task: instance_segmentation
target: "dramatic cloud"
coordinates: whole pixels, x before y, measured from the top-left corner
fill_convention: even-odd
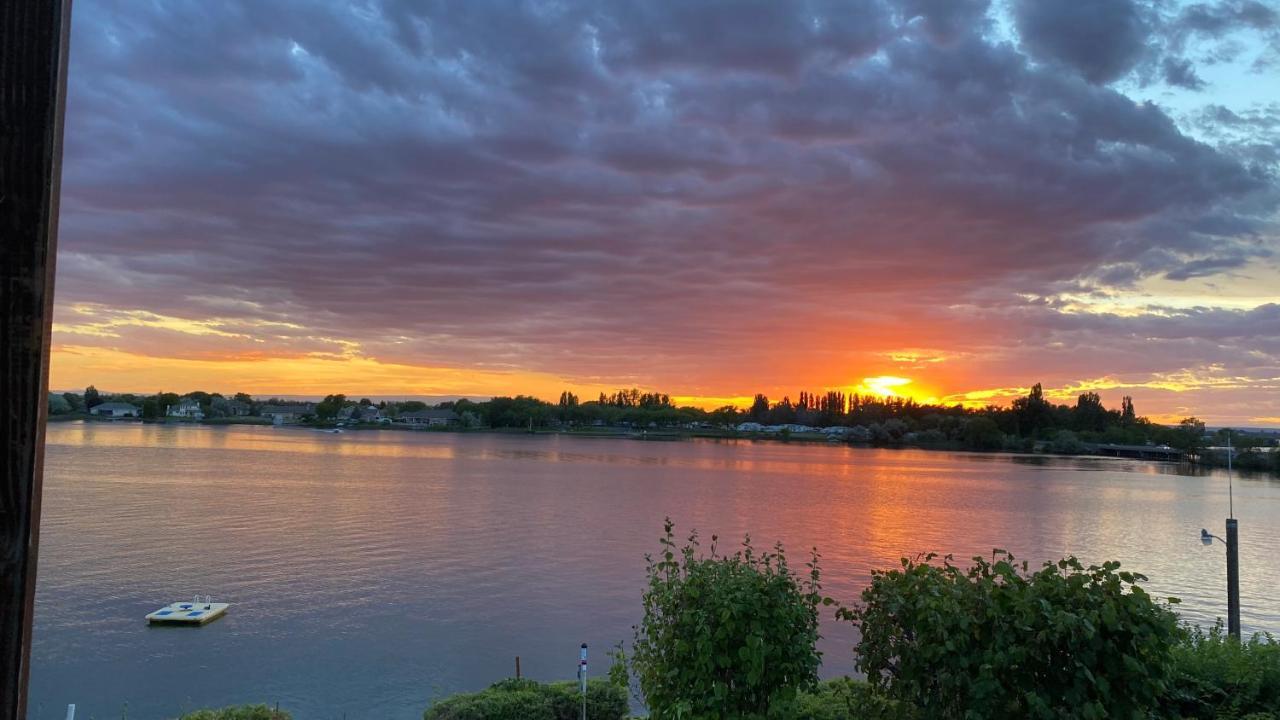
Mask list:
[[[252,375],[254,387],[318,393],[402,384],[439,394],[517,391],[521,378],[542,388],[640,384],[683,396],[738,397],[755,392],[856,385],[864,377],[908,373],[922,394],[956,397],[1038,381],[1064,390],[1088,383],[1210,398],[1274,386],[1280,371],[1277,283],[1276,97],[1213,97],[1225,67],[1245,78],[1275,52],[1276,13],[1257,3],[1014,2],[1010,9],[974,0],[750,2],[258,2],[132,4],[85,0],[75,7],[68,113],[54,384],[143,384],[138,367],[164,378],[233,380],[216,365]],[[1206,405],[1198,413],[1243,418],[1280,416],[1280,399],[1242,413]],[[1155,83],[1184,106],[1139,99]],[[1184,405],[1161,399],[1151,411],[1174,413]]]
[[[1148,20],[1144,19],[1140,4],[1133,0],[1014,0],[1014,15],[1018,31],[1024,46],[1033,57],[1040,60],[1061,62],[1077,70],[1090,82],[1103,83],[1117,79],[1133,68],[1148,49],[1152,28]]]

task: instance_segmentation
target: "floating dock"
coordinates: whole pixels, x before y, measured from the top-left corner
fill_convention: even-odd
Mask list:
[[[191,601],[189,602],[176,602],[146,615],[145,619],[151,624],[203,625],[224,615],[229,607],[229,603]]]

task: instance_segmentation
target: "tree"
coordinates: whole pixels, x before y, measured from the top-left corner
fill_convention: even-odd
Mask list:
[[[768,398],[762,394],[756,394],[748,414],[752,420],[758,422],[762,422],[767,420],[770,408]]]
[[[859,607],[836,614],[857,624],[861,631],[855,663],[871,685],[894,699],[918,706],[924,718],[1125,718],[1154,717],[1172,676],[1172,651],[1182,632],[1169,604],[1155,600],[1139,586],[1146,577],[1121,570],[1117,561],[1086,568],[1073,557],[1050,563],[1033,573],[1002,551],[995,550],[992,561],[977,556],[968,570],[954,566],[949,555],[937,566],[934,554],[917,560],[902,559],[902,569],[874,572]]]
[[[1072,426],[1079,431],[1087,431],[1100,432],[1104,430],[1108,421],[1108,413],[1102,403],[1100,396],[1094,392],[1082,393],[1078,398],[1076,406],[1072,412]]]
[[[966,448],[974,450],[987,451],[999,450],[1003,447],[1004,435],[1000,430],[994,420],[987,416],[978,416],[968,420],[962,431],[962,440]]]
[[[643,597],[644,617],[636,629],[631,662],[654,720],[670,718],[759,718],[792,700],[798,691],[815,685],[820,658],[815,646],[819,636],[820,575],[816,551],[802,573],[791,570],[780,545],[772,552],[757,553],[748,537],[740,550],[731,555],[718,555],[713,535],[710,554],[702,555],[695,532],[681,548],[673,539],[673,525],[668,518],[658,560],[648,557],[648,585]]]
[[[160,417],[163,411],[159,404],[158,396],[150,396],[143,400],[141,408],[141,416],[145,419],[156,419]]]
[[[1126,427],[1135,424],[1137,417],[1133,402],[1131,397],[1126,395],[1122,398],[1121,419],[1121,424]]]
[[[1034,436],[1037,430],[1051,426],[1053,421],[1053,406],[1044,397],[1041,383],[1036,383],[1026,397],[1015,399],[1011,405],[1013,411],[1018,421],[1019,433],[1024,436]]]
[[[70,406],[72,412],[80,412],[84,410],[84,404],[83,397],[78,394],[70,392],[62,393],[62,396]]]
[[[252,396],[247,393],[241,392],[237,392],[233,397],[233,399],[239,402],[243,403],[247,405],[252,405],[254,401]]]
[[[162,392],[155,395],[158,409],[158,415],[162,416],[167,415],[170,408],[178,405],[181,399],[176,393]]]
[[[1188,417],[1181,420],[1169,441],[1170,446],[1181,451],[1191,457],[1198,457],[1205,448],[1204,438],[1205,434],[1205,426],[1204,422],[1195,417]]]
[[[781,424],[794,423],[796,420],[796,411],[789,397],[784,395],[784,399],[772,407],[767,416],[769,421],[774,424]]]
[[[47,400],[47,411],[49,415],[58,415],[67,414],[72,411],[71,405],[64,396],[53,393],[49,393]]]
[[[215,395],[210,398],[208,413],[209,417],[216,418],[231,417],[232,413],[231,401],[220,395]]]
[[[346,396],[342,394],[328,395],[320,402],[316,406],[314,411],[317,418],[321,420],[331,420],[337,417],[339,412],[346,402]]]
[[[100,395],[99,391],[92,384],[86,388],[83,398],[85,411],[87,411],[104,402]]]

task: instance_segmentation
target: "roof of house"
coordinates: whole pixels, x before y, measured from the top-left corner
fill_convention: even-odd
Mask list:
[[[427,409],[402,413],[399,417],[402,419],[439,419],[452,420],[460,418],[452,409]]]
[[[106,402],[95,406],[91,409],[102,411],[100,410],[129,410],[138,411],[138,407],[132,404],[124,402]]]
[[[259,412],[264,415],[271,414],[309,414],[315,411],[310,405],[264,405]]]

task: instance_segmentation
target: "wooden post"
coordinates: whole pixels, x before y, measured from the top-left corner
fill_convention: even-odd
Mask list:
[[[3,0],[0,4],[0,720],[22,720],[26,717],[27,685],[36,572],[50,330],[56,242],[70,0]]]
[[[520,656],[515,656],[515,679],[521,679],[521,663]]]

